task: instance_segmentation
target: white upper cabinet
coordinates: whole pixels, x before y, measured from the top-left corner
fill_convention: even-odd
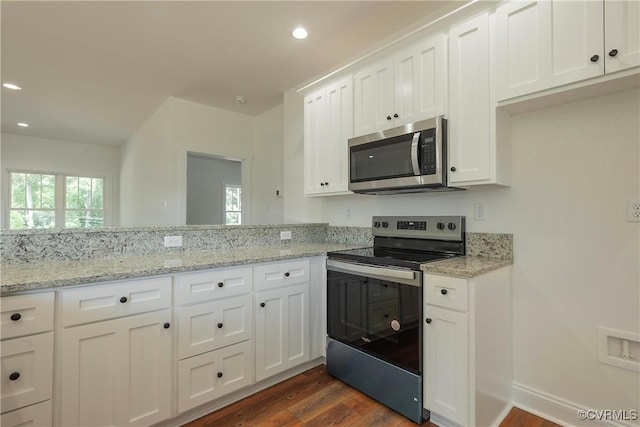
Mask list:
[[[498,8],[496,14],[496,42],[497,100],[503,100],[603,75],[604,73],[620,70],[638,65],[638,3],[634,1],[603,1],[591,1],[535,0],[524,2],[508,2]]]
[[[495,150],[492,146],[491,129],[489,55],[490,51],[489,40],[489,15],[485,13],[450,29],[449,36],[450,99],[448,129],[449,151],[449,183],[459,185],[467,185],[475,183],[490,183],[494,175],[493,170],[495,163]]]
[[[352,77],[350,76],[306,96],[304,102],[304,131],[305,195],[309,196],[318,195],[333,195],[349,193],[348,188],[348,139],[353,135],[353,88]]]
[[[605,22],[605,57],[606,61],[605,66],[606,72],[613,72],[630,68],[640,65],[640,2],[636,0],[626,1],[612,1],[606,0],[604,4]]]
[[[445,110],[446,44],[444,35],[438,35],[410,46],[400,52],[367,67],[356,74],[354,80],[354,136],[363,135],[443,114]]]

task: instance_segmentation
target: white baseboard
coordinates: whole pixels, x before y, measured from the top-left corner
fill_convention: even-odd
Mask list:
[[[578,426],[599,427],[624,427],[637,426],[637,424],[626,423],[606,420],[582,420],[578,418],[578,411],[583,410],[589,410],[594,408],[586,408],[574,402],[571,402],[538,390],[513,382],[512,391],[513,405],[528,412],[541,417],[558,424],[568,427]],[[606,408],[596,408],[600,410]]]

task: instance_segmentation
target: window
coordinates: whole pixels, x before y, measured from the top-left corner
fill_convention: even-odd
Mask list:
[[[225,225],[241,225],[241,194],[242,190],[240,185],[232,185],[224,184],[225,204]]]
[[[9,228],[13,229],[34,228],[52,228],[56,226],[55,207],[55,198],[56,194],[55,181],[55,175],[32,173],[10,173],[10,188],[11,194],[10,199]]]
[[[100,227],[104,226],[104,207],[103,209],[104,182],[103,178],[80,177],[74,176],[65,176],[65,227]]]
[[[12,229],[20,229],[64,227],[101,227],[105,225],[104,193],[105,178],[91,177],[69,176],[61,174],[30,172],[9,172],[10,201],[8,226]]]

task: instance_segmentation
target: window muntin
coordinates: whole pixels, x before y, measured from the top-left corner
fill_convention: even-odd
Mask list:
[[[242,221],[241,203],[242,197],[242,189],[240,185],[233,185],[225,184],[224,188],[225,200],[225,215],[224,219],[226,225],[241,225]]]

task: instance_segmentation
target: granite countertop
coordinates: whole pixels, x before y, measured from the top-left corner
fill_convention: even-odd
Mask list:
[[[99,259],[84,261],[60,261],[25,263],[3,265],[0,272],[0,293],[4,294],[22,291],[54,288],[66,286],[87,284],[157,275],[162,275],[248,264],[324,255],[329,251],[349,249],[362,246],[330,243],[310,243],[308,244],[286,244],[274,246],[262,246],[233,249],[181,252],[108,259]]]
[[[470,278],[495,270],[499,268],[513,264],[513,259],[501,259],[476,256],[462,256],[434,262],[422,264],[421,268],[424,272],[440,274],[459,277]]]
[[[232,249],[182,252],[121,258],[88,260],[89,261],[60,261],[27,263],[3,265],[0,274],[0,293],[5,294],[29,290],[41,290],[76,285],[84,285],[110,281],[179,273],[208,269],[325,255],[329,251],[349,249],[363,246],[332,243],[309,243],[307,244],[292,244]],[[513,263],[512,259],[508,260],[471,256],[466,256],[422,264],[421,269],[426,272],[467,278],[474,277]]]

